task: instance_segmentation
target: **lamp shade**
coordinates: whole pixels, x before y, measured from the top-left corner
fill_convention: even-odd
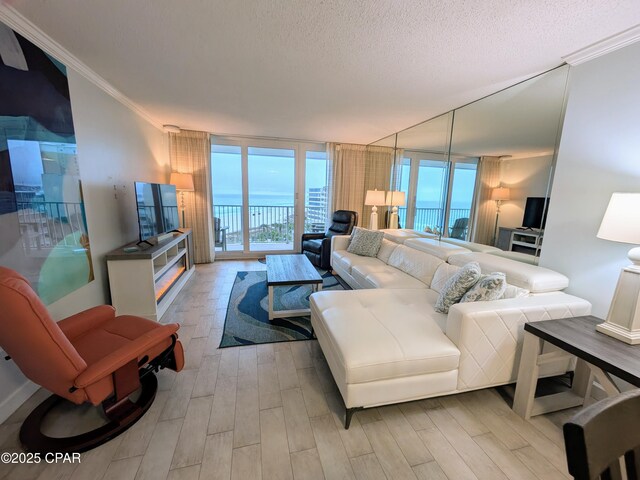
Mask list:
[[[386,200],[385,205],[402,207],[406,205],[406,196],[405,192],[401,191],[389,191],[386,195]]]
[[[170,179],[170,183],[176,186],[176,190],[185,191],[194,191],[194,187],[193,178],[192,174],[184,173],[172,172]]]
[[[366,193],[365,200],[364,204],[368,206],[381,206],[386,205],[385,198],[385,191],[372,190],[368,190]]]
[[[506,187],[496,187],[498,188],[493,188],[491,192],[491,200],[500,201],[510,200],[510,189]]]
[[[640,244],[640,221],[638,221],[638,215],[640,211],[640,193],[613,193],[607,208],[598,232],[596,237],[608,240],[625,243],[634,244]]]

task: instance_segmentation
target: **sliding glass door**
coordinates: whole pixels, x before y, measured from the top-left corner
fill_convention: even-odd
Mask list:
[[[408,200],[406,207],[399,209],[400,225],[406,228],[411,228],[422,231],[426,229],[446,236],[458,238],[467,238],[470,230],[470,221],[475,193],[477,158],[458,157],[449,162],[441,154],[406,150],[398,172],[398,188],[405,193]]]
[[[324,144],[296,143],[274,140],[243,138],[227,138],[213,137],[211,149],[211,164],[216,250],[219,257],[261,256],[268,253],[290,253],[299,251],[302,231],[323,231],[326,219],[326,156]]]
[[[273,251],[294,251],[295,215],[295,149],[248,147],[248,183],[247,187],[248,195],[248,216],[249,250],[262,252]]]

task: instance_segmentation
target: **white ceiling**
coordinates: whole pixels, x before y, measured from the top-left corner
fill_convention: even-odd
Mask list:
[[[561,57],[640,23],[639,0],[478,0],[474,1],[406,0],[102,0],[11,0],[13,7],[160,122],[210,132],[329,141],[368,143],[563,63]]]

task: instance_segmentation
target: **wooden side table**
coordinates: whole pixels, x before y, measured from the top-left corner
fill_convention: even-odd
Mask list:
[[[609,396],[619,393],[619,389],[611,379],[612,374],[640,388],[640,346],[629,345],[596,331],[595,326],[603,321],[593,316],[577,317],[528,323],[524,325],[525,335],[513,406],[513,410],[522,417],[527,419],[532,416],[582,405],[590,398],[593,381],[597,380]],[[577,357],[577,363],[571,391],[535,398],[536,385],[540,366],[564,358],[570,355]],[[562,350],[541,354],[545,342],[549,342]]]

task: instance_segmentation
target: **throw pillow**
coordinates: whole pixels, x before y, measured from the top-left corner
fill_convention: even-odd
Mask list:
[[[434,307],[435,311],[439,313],[448,313],[450,306],[460,301],[464,295],[481,277],[481,270],[478,262],[470,262],[465,265],[446,282],[441,291]]]
[[[526,289],[515,286],[507,283],[505,291],[501,298],[502,299],[510,299],[524,297],[529,295],[530,291]]]
[[[347,252],[363,256],[374,257],[376,256],[380,248],[385,232],[369,230],[358,227],[354,227],[351,237]]]
[[[461,300],[462,303],[467,302],[490,301],[500,299],[503,295],[507,286],[505,274],[500,272],[494,272],[487,275],[482,275],[475,285],[472,286],[464,295]]]
[[[389,259],[391,255],[398,245],[398,244],[389,240],[383,238],[380,248],[377,254],[377,258],[384,262],[384,263],[388,263]]]

